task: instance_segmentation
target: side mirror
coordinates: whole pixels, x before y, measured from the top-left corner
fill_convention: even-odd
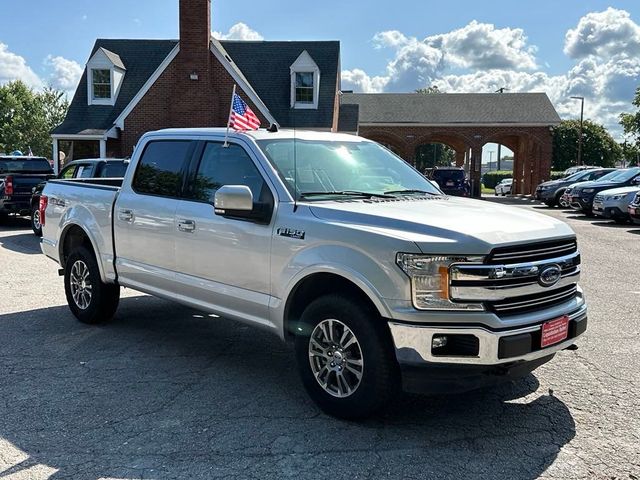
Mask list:
[[[231,215],[242,212],[251,212],[253,209],[253,196],[249,187],[242,185],[226,185],[219,188],[216,192],[214,198],[214,205],[215,213],[221,215]]]

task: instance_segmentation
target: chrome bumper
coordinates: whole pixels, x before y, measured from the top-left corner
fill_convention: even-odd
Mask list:
[[[402,324],[391,321],[389,325],[396,351],[396,357],[400,364],[421,364],[496,365],[521,361],[530,361],[551,355],[570,346],[579,338],[580,334],[557,344],[515,357],[499,358],[499,348],[500,338],[539,331],[543,328],[541,324],[520,328],[496,332],[480,327],[464,327],[446,326],[438,327]],[[479,352],[477,356],[449,356],[433,355],[431,346],[434,335],[448,335],[446,334],[475,335],[479,340]],[[584,302],[580,308],[569,315],[569,321],[582,322],[587,320],[587,306]]]

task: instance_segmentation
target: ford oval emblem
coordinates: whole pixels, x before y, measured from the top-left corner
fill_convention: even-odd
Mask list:
[[[561,269],[558,265],[550,265],[543,268],[540,272],[538,277],[538,281],[542,286],[546,287],[550,287],[556,284],[560,279],[562,274]]]

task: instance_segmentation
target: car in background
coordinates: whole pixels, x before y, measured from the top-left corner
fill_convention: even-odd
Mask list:
[[[570,167],[564,171],[564,176],[568,176],[581,171],[598,168],[599,167],[593,166],[587,166],[581,165],[583,166],[576,166]]]
[[[638,192],[634,198],[630,203],[628,207],[628,212],[631,219],[633,223],[640,224],[640,192]]]
[[[561,179],[544,182],[539,185],[535,192],[535,196],[536,200],[541,201],[550,208],[560,204],[561,198],[568,186],[576,183],[597,180],[615,170],[614,168],[599,168],[595,169],[583,170]]]
[[[129,163],[129,159],[81,159],[70,162],[65,166],[56,178],[64,180],[66,179],[89,178],[123,178]],[[32,230],[36,236],[42,236],[42,226],[40,222],[39,206],[41,193],[46,185],[46,181],[42,181],[31,189],[30,209]]]
[[[500,195],[504,196],[508,194],[511,194],[512,190],[513,180],[512,178],[506,178],[508,179],[504,179],[495,186],[495,194],[496,196]]]
[[[607,190],[629,186],[640,185],[640,167],[633,167],[635,168],[621,169],[616,171],[602,177],[596,181],[581,183],[572,188],[571,194],[570,205],[572,209],[583,213],[588,216],[593,216],[592,208],[594,199],[597,193]]]
[[[467,197],[470,196],[470,186],[463,168],[459,167],[436,167],[429,173],[428,178],[436,182],[438,185],[441,191],[447,195]]]
[[[54,176],[52,167],[47,159],[42,157],[10,155],[8,156],[0,156],[0,221],[5,219],[9,214],[22,215],[27,215],[31,212],[30,203],[31,191],[34,186]]]
[[[629,205],[640,191],[640,186],[631,186],[602,191],[595,196],[592,208],[594,215],[613,220],[617,223],[624,224],[630,222],[630,216],[628,210]]]

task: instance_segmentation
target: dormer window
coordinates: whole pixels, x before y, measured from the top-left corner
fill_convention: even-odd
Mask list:
[[[101,47],[96,51],[87,64],[87,93],[89,105],[114,105],[124,78],[126,71],[125,67],[119,55],[112,52]]]
[[[297,109],[318,109],[318,104],[320,75],[320,71],[317,65],[305,49],[290,67],[291,75],[291,107]]]
[[[92,96],[94,100],[111,99],[111,70],[107,69],[92,69],[92,85],[93,91]]]

